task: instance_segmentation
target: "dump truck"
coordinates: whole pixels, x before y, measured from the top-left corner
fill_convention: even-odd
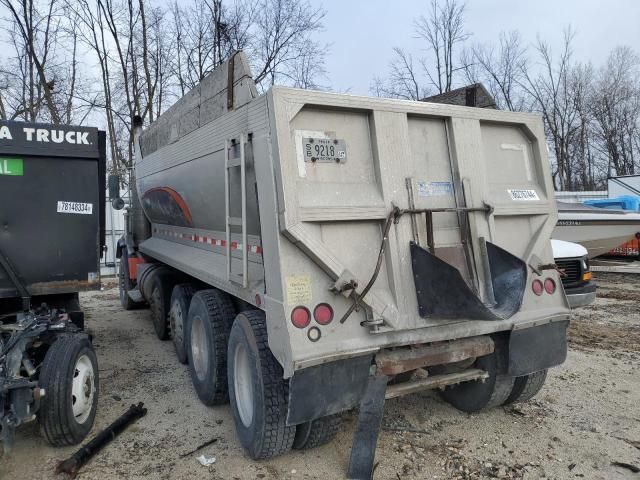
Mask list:
[[[0,439],[4,449],[9,450],[13,444],[16,427],[37,418],[45,439],[54,446],[77,444],[86,436],[92,427],[97,410],[98,388],[98,367],[91,337],[84,329],[84,315],[79,302],[79,292],[100,288],[99,261],[104,246],[105,162],[105,134],[95,128],[9,121],[0,121],[0,281]]]
[[[187,363],[195,392],[206,405],[231,404],[237,437],[250,458],[259,459],[328,442],[339,427],[340,413],[359,406],[349,469],[350,478],[369,478],[385,399],[435,387],[457,409],[471,412],[533,397],[542,388],[548,369],[566,360],[566,333],[570,312],[549,242],[557,216],[541,118],[537,115],[302,90],[275,86],[258,95],[244,55],[238,51],[144,130],[140,118],[134,119],[135,163],[131,202],[127,209],[127,232],[119,242],[121,304],[127,309],[149,304],[158,338],[173,340],[179,361]]]

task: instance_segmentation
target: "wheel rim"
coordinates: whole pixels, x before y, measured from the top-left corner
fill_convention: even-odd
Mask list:
[[[251,372],[251,364],[249,355],[246,348],[243,344],[237,344],[234,354],[234,380],[235,402],[241,420],[245,427],[249,427],[253,419],[253,384]]]
[[[87,421],[93,409],[93,402],[95,394],[95,375],[92,363],[87,355],[81,355],[78,359],[74,368],[74,373],[72,385],[72,409],[74,417],[77,423],[81,424]]]
[[[202,319],[200,316],[194,316],[191,328],[191,341],[192,363],[197,376],[200,381],[204,381],[206,378],[206,374],[208,366],[209,357],[208,352],[208,345]]]
[[[173,305],[170,314],[171,314],[173,335],[174,339],[177,343],[181,343],[183,338],[183,329],[184,321],[183,314],[182,310],[178,301],[176,300]]]

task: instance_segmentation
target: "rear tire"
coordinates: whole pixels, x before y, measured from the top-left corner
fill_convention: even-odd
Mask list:
[[[121,253],[120,261],[119,259],[120,265],[118,277],[119,283],[119,295],[121,306],[126,310],[133,310],[138,305],[128,296],[128,292],[134,288],[133,283],[129,277],[128,256],[126,250]]]
[[[296,433],[293,445],[293,449],[308,449],[317,447],[325,444],[331,441],[335,436],[340,428],[341,418],[339,414],[334,414],[301,424],[296,426]]]
[[[547,370],[546,369],[531,374],[515,378],[514,384],[511,393],[504,404],[508,404],[516,402],[525,402],[531,399],[540,392],[544,385],[547,375]]]
[[[230,298],[226,293],[214,289],[200,290],[193,295],[189,307],[186,332],[188,345],[187,351],[188,355],[189,370],[193,385],[199,398],[204,404],[209,406],[224,404],[229,401],[229,396],[227,382],[227,348],[231,326],[235,315],[234,306]]]
[[[492,408],[503,404],[509,396],[513,388],[514,378],[510,376],[500,374],[498,366],[498,356],[495,352],[492,354],[478,358],[474,364],[473,368],[478,368],[489,372],[489,377],[484,382],[480,381],[475,381],[465,382],[458,385],[446,387],[441,393],[442,398],[458,410],[469,413]]]
[[[96,356],[93,347],[86,334],[62,335],[49,347],[41,367],[38,381],[39,387],[45,389],[45,395],[37,414],[42,434],[52,446],[66,446],[76,444],[83,440],[92,428],[96,414],[99,390],[98,367]]]
[[[197,289],[192,283],[178,284],[173,289],[171,296],[169,316],[169,322],[172,340],[176,351],[176,355],[180,363],[186,364],[188,361],[188,356],[187,352],[188,344],[186,334],[186,323],[191,300]]]
[[[150,295],[148,301],[150,306],[155,333],[160,340],[168,340],[170,335],[169,321],[168,317],[171,301],[171,296],[174,285],[178,280],[177,275],[173,272],[168,270],[156,271],[151,279]]]
[[[282,368],[269,349],[267,335],[267,331],[264,313],[256,310],[241,312],[235,319],[229,339],[228,360],[229,391],[236,432],[243,447],[249,456],[253,459],[269,458],[287,452],[292,448],[296,433],[296,426],[287,426],[286,421],[288,408],[289,382],[283,378]]]

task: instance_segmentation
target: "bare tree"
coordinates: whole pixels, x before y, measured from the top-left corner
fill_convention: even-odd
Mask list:
[[[7,54],[0,66],[0,76],[2,80],[0,99],[0,114],[1,118],[49,121],[56,123],[67,123],[82,121],[87,114],[87,110],[79,106],[75,94],[79,86],[77,38],[72,19],[68,16],[63,4],[56,0],[0,0],[5,16],[1,19],[9,37],[4,47]]]
[[[171,18],[172,28],[175,39],[173,61],[170,69],[181,96],[196,85],[209,73],[226,59],[233,51],[245,48],[249,40],[247,31],[254,17],[255,5],[247,2],[241,2],[245,8],[240,8],[239,3],[230,7],[222,4],[221,0],[198,1],[188,6],[180,6],[176,1],[171,8]]]
[[[292,78],[295,68],[310,62],[317,62],[322,61],[324,57],[318,58],[318,54],[326,51],[326,47],[315,43],[311,36],[322,29],[322,21],[327,13],[320,7],[315,7],[305,0],[258,0],[255,18],[255,22],[251,28],[250,38],[248,42],[251,55],[255,81],[265,87],[273,85],[281,78]]]
[[[591,110],[594,120],[594,135],[597,147],[602,154],[607,155],[609,172],[621,175],[632,174],[636,172],[638,153],[638,138],[640,127],[640,83],[638,79],[640,72],[640,57],[630,47],[618,47],[611,52],[605,65],[600,69],[594,90],[591,99]]]
[[[515,111],[522,111],[528,107],[525,93],[520,86],[524,80],[523,73],[526,69],[526,50],[519,34],[516,30],[508,33],[502,32],[499,37],[499,43],[497,49],[490,45],[477,45],[472,48],[470,53],[466,51],[467,55],[462,57],[462,63],[465,67],[465,72],[470,83],[482,82],[488,89],[498,104],[499,108]]]
[[[414,21],[415,37],[422,41],[427,56],[414,61],[412,54],[398,47],[393,48],[394,57],[389,66],[390,71],[387,79],[375,78],[370,89],[375,95],[414,100],[421,100],[434,91],[438,93],[448,92],[453,88],[455,75],[468,65],[456,65],[453,59],[458,57],[457,50],[469,36],[464,30],[464,15],[465,5],[457,0],[431,0],[428,16],[421,16]]]
[[[325,67],[325,59],[327,47],[311,40],[300,45],[300,52],[287,68],[281,72],[282,77],[288,80],[291,85],[296,88],[322,90],[329,88],[325,83],[328,79]]]
[[[415,30],[418,37],[426,42],[429,52],[434,58],[422,59],[422,66],[431,83],[436,89],[438,94],[452,90],[454,79],[454,74],[463,67],[454,65],[454,60],[458,46],[470,37],[464,30],[464,16],[465,4],[454,0],[445,0],[441,2],[431,0],[429,17],[421,16],[415,21]]]
[[[428,87],[422,83],[422,78],[421,73],[415,63],[412,55],[398,47],[393,48],[395,57],[390,63],[389,67],[390,71],[386,80],[376,77],[370,90],[377,96],[405,99],[408,100],[420,100],[424,98],[428,95]]]
[[[524,72],[525,81],[523,85],[534,101],[534,108],[542,114],[550,143],[553,148],[555,167],[552,172],[556,185],[561,189],[568,189],[572,184],[572,170],[570,166],[570,148],[573,136],[576,130],[576,121],[578,117],[578,112],[572,92],[572,41],[574,37],[574,33],[570,28],[565,31],[563,47],[558,60],[554,59],[551,47],[539,37],[535,48],[539,56],[540,64],[535,75],[529,67]]]
[[[131,118],[138,114],[150,124],[175,100],[193,88],[237,49],[246,49],[256,68],[256,80],[270,83],[277,77],[280,81],[304,88],[320,87],[324,76],[324,55],[327,48],[312,40],[311,35],[320,29],[324,11],[301,0],[200,0],[187,4],[176,2],[168,8],[153,5],[143,0],[66,0],[68,7],[79,16],[79,41],[94,54],[100,71],[99,89],[82,97],[86,102],[104,109],[113,170],[131,166],[132,150]]]

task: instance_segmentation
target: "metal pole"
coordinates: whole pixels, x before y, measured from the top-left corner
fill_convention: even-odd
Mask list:
[[[113,258],[115,276],[117,277],[119,274],[119,266],[117,261],[116,263],[116,258],[115,254],[117,246],[115,236],[114,221],[113,208],[109,200],[108,205],[109,205],[111,230],[111,243],[112,247],[111,254]],[[107,255],[105,255],[105,267],[107,262]]]

